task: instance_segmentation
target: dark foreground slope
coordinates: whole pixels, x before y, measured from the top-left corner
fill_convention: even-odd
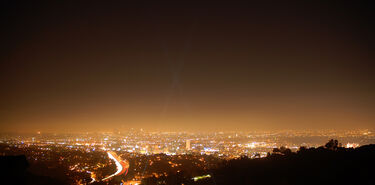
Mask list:
[[[41,176],[35,175],[26,170],[30,167],[25,155],[21,155],[19,156],[0,156],[0,184],[13,185],[46,185],[53,184],[53,185],[66,184],[54,178],[53,178],[45,176]]]
[[[301,149],[296,153],[275,153],[263,159],[253,159],[243,158],[226,162],[218,169],[214,170],[212,182],[208,182],[205,184],[221,184],[225,185],[236,184],[266,185],[270,184],[300,185],[307,184],[351,185],[370,184],[375,184],[375,145],[367,145],[356,149],[332,148],[321,147],[316,149]]]

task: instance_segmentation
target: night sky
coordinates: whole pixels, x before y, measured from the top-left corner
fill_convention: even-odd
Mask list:
[[[362,1],[325,1],[270,3],[255,3],[228,1],[180,1],[164,2],[128,1],[132,3],[84,1],[31,1],[6,0],[1,2],[0,101],[0,131],[39,132],[107,131],[140,128],[153,131],[271,130],[282,129],[340,129],[375,128],[375,86],[374,7]]]

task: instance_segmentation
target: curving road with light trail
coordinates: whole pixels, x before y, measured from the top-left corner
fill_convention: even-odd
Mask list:
[[[113,160],[114,160],[116,165],[117,171],[111,175],[108,176],[102,179],[102,181],[108,180],[109,179],[115,176],[121,175],[124,174],[126,175],[128,173],[129,163],[127,160],[123,161],[120,157],[117,156],[117,154],[111,151],[108,151],[107,153],[109,158]]]

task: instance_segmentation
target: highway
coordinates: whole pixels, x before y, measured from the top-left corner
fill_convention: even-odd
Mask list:
[[[128,173],[129,163],[127,160],[123,161],[120,157],[118,157],[116,153],[111,151],[108,151],[107,153],[109,158],[115,161],[116,166],[117,170],[116,172],[102,179],[102,181],[108,180],[109,179],[115,176],[124,174],[125,172],[125,176]]]

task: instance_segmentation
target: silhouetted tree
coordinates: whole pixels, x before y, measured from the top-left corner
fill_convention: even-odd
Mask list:
[[[289,155],[292,154],[292,151],[288,148],[287,148],[281,152],[285,155]]]
[[[298,151],[299,152],[304,152],[308,149],[304,146],[301,146]]]
[[[272,152],[275,153],[280,153],[281,152],[279,148],[273,148]]]
[[[292,153],[292,151],[288,148],[284,147],[286,146],[282,146],[279,148],[274,148],[273,151],[274,154],[281,154],[288,155]]]
[[[337,149],[339,145],[338,140],[331,139],[330,141],[325,144],[325,148],[329,149],[330,150],[337,150]]]

